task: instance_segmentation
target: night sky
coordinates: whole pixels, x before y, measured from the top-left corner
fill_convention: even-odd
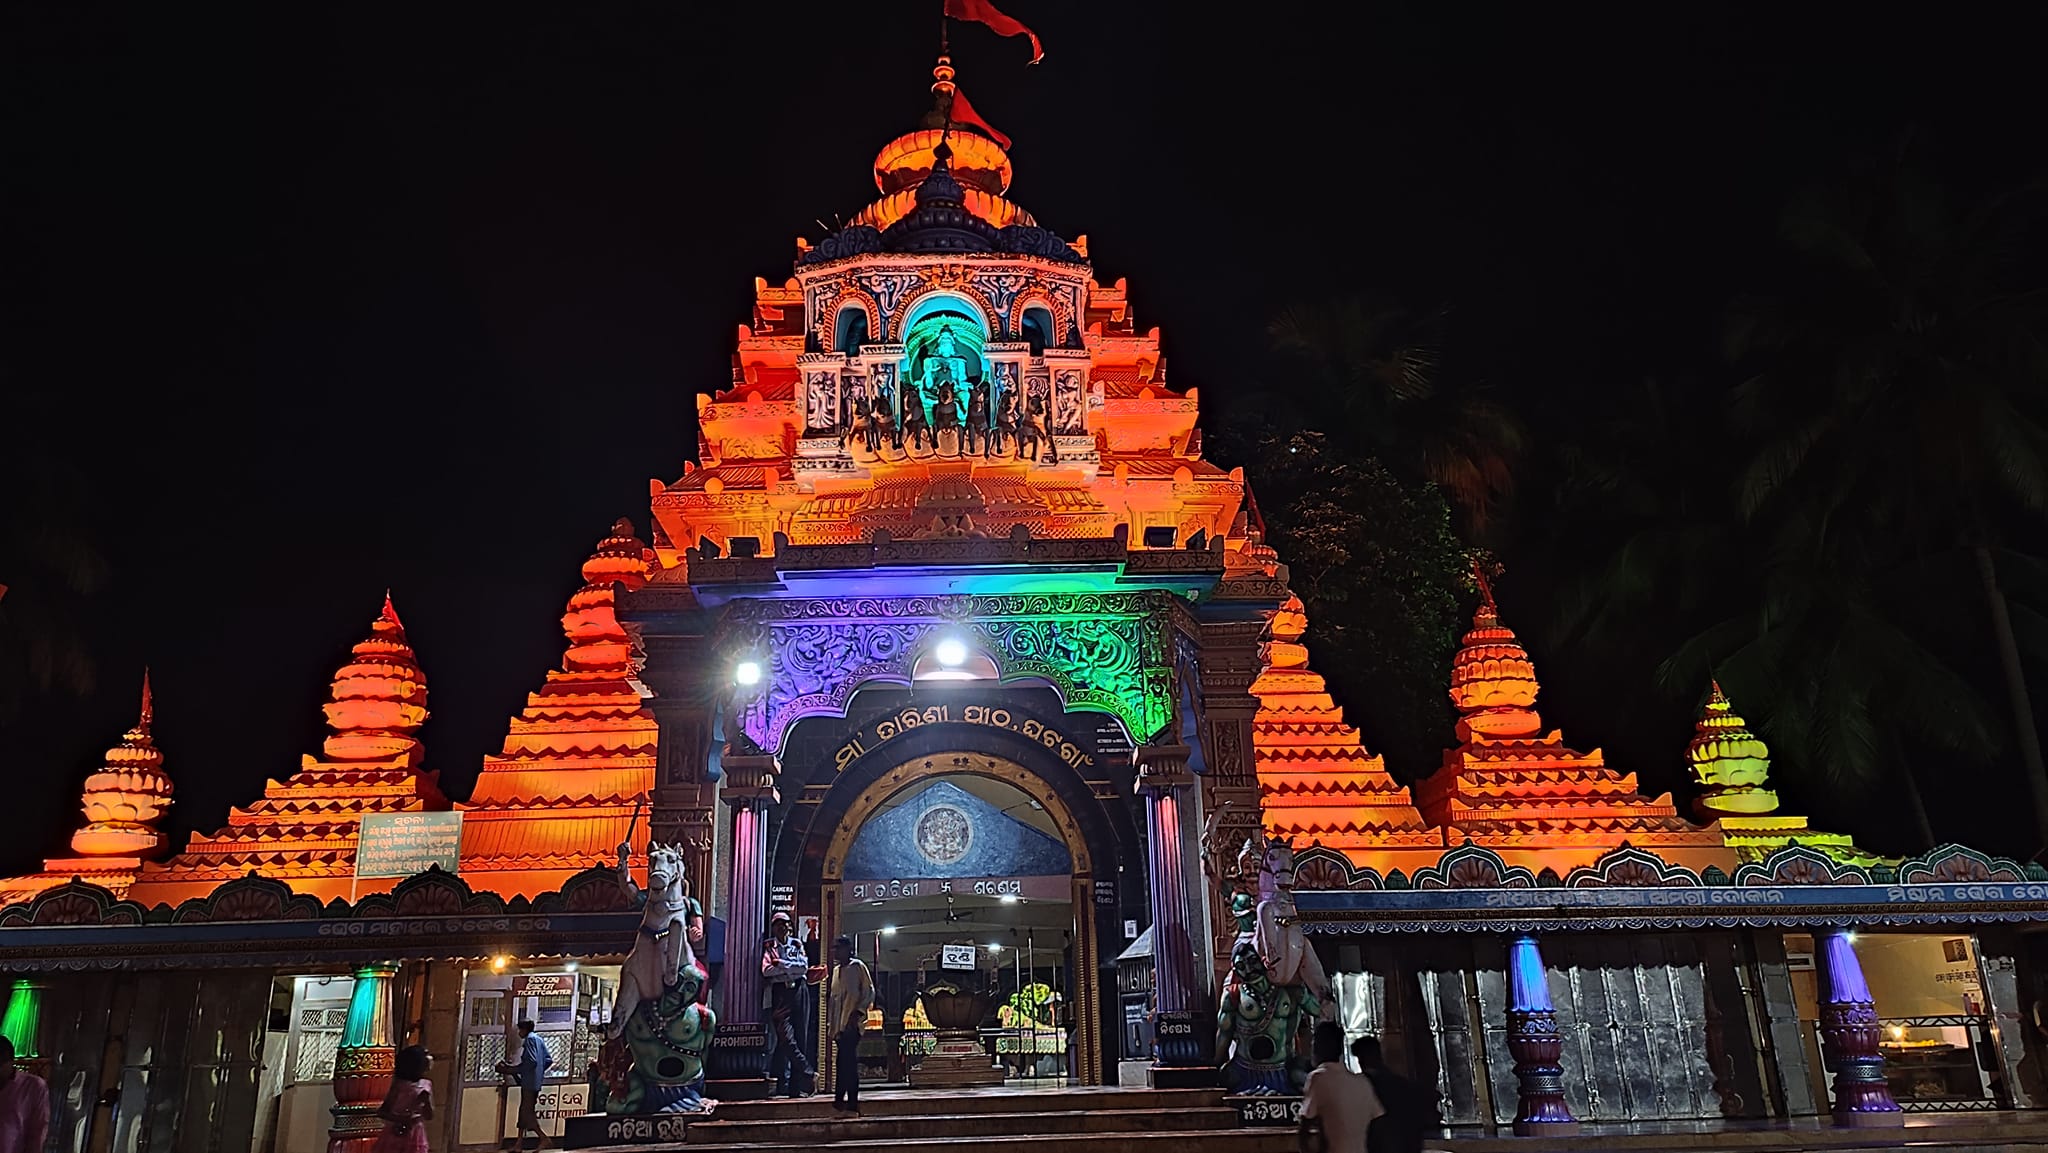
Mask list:
[[[469,5],[7,5],[0,32],[0,452],[32,441],[85,477],[78,515],[112,563],[113,583],[85,604],[97,690],[36,700],[0,736],[0,873],[64,849],[82,780],[130,722],[143,663],[155,668],[158,740],[179,790],[172,835],[211,828],[318,747],[327,679],[391,590],[430,679],[429,763],[458,798],[563,645],[557,620],[587,550],[621,514],[647,531],[647,478],[675,479],[695,447],[694,394],[723,386],[755,276],[788,277],[795,241],[872,200],[871,157],[927,109],[938,0],[877,0],[854,5]],[[1140,325],[1162,325],[1174,384],[1222,397],[1261,372],[1265,321],[1286,301],[1350,291],[1453,312],[1452,357],[1528,413],[1539,434],[1598,416],[1604,394],[1646,375],[1712,367],[1723,305],[1770,261],[1777,213],[1791,192],[1927,123],[1959,189],[2018,179],[2042,163],[2036,35],[1998,13],[1856,9],[1328,4],[1226,6],[1009,0],[1048,49],[1033,69],[1024,43],[964,26],[953,43],[962,86],[985,117],[1016,139],[1013,197],[1062,235],[1086,234],[1100,279],[1129,278]],[[1537,651],[1547,717],[1580,746],[1603,743],[1599,677]],[[1682,728],[1631,764],[1660,789],[1675,784]]]

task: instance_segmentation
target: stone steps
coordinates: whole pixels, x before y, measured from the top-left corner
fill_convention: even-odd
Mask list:
[[[1126,1134],[1169,1131],[1210,1131],[1239,1128],[1235,1109],[1224,1107],[1185,1109],[1091,1109],[1062,1111],[880,1114],[866,1111],[862,1117],[840,1121],[825,1117],[778,1120],[713,1120],[689,1125],[686,1138],[687,1146],[784,1145],[797,1148],[865,1141],[919,1142],[953,1137],[1068,1136],[1087,1134]],[[935,1109],[946,1109],[945,1103],[933,1102]]]
[[[1143,1132],[1100,1132],[865,1139],[834,1139],[826,1142],[832,1150],[848,1153],[877,1153],[908,1149],[945,1153],[967,1149],[994,1153],[1166,1153],[1294,1153],[1297,1144],[1292,1129],[1231,1128],[1199,1130]],[[684,1147],[694,1153],[812,1153],[821,1142],[790,1143],[774,1142],[699,1145],[693,1141],[685,1146],[666,1146],[671,1150]],[[858,1122],[832,1122],[834,1126],[852,1126]]]
[[[1063,1111],[1118,1110],[1186,1110],[1224,1107],[1224,1098],[1221,1089],[1152,1090],[1105,1087],[1082,1087],[1039,1091],[993,1090],[911,1091],[899,1090],[863,1090],[861,1104],[865,1118],[906,1115],[997,1113],[1028,1113],[1038,1110]],[[805,1098],[722,1102],[709,1120],[693,1124],[707,1126],[729,1121],[759,1121],[827,1119],[834,1115],[829,1092]]]

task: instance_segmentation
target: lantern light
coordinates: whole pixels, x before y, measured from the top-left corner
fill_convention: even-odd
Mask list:
[[[950,668],[958,667],[965,662],[968,656],[967,645],[959,637],[948,636],[941,639],[935,647],[934,654],[938,662],[943,666]]]
[[[760,663],[754,660],[743,660],[736,665],[734,672],[734,678],[736,683],[741,686],[752,686],[758,684],[762,677],[762,669]]]

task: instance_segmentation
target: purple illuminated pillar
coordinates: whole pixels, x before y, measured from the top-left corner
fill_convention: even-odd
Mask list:
[[[1512,1131],[1519,1136],[1568,1136],[1578,1134],[1581,1125],[1571,1114],[1565,1098],[1560,1061],[1562,1042],[1548,990],[1546,969],[1535,937],[1527,934],[1515,937],[1509,946],[1507,968],[1509,999],[1507,1010],[1507,1043],[1519,1083],[1518,1108]]]
[[[1820,1017],[1825,1059],[1833,1071],[1833,1114],[1837,1125],[1848,1127],[1879,1127],[1903,1125],[1903,1115],[1888,1087],[1879,1041],[1880,1028],[1874,1003],[1862,973],[1850,933],[1843,930],[1817,932],[1822,998]]]
[[[728,752],[722,757],[723,798],[733,811],[732,862],[724,961],[717,1009],[720,1044],[712,1049],[709,1078],[718,1082],[753,1082],[747,1089],[758,1089],[766,1057],[766,1034],[761,1007],[761,945],[766,929],[768,887],[767,866],[767,808],[778,799],[775,783],[779,767],[773,756]],[[726,1096],[746,1095],[726,1087]]]

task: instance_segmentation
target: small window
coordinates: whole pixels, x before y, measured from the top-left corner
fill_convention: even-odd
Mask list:
[[[834,351],[843,354],[856,353],[861,346],[872,342],[866,310],[856,305],[849,305],[841,308],[836,319]]]
[[[1056,344],[1053,339],[1054,323],[1049,311],[1042,307],[1032,307],[1025,310],[1021,328],[1021,336],[1030,346],[1030,352],[1033,357],[1042,356],[1047,347]]]

